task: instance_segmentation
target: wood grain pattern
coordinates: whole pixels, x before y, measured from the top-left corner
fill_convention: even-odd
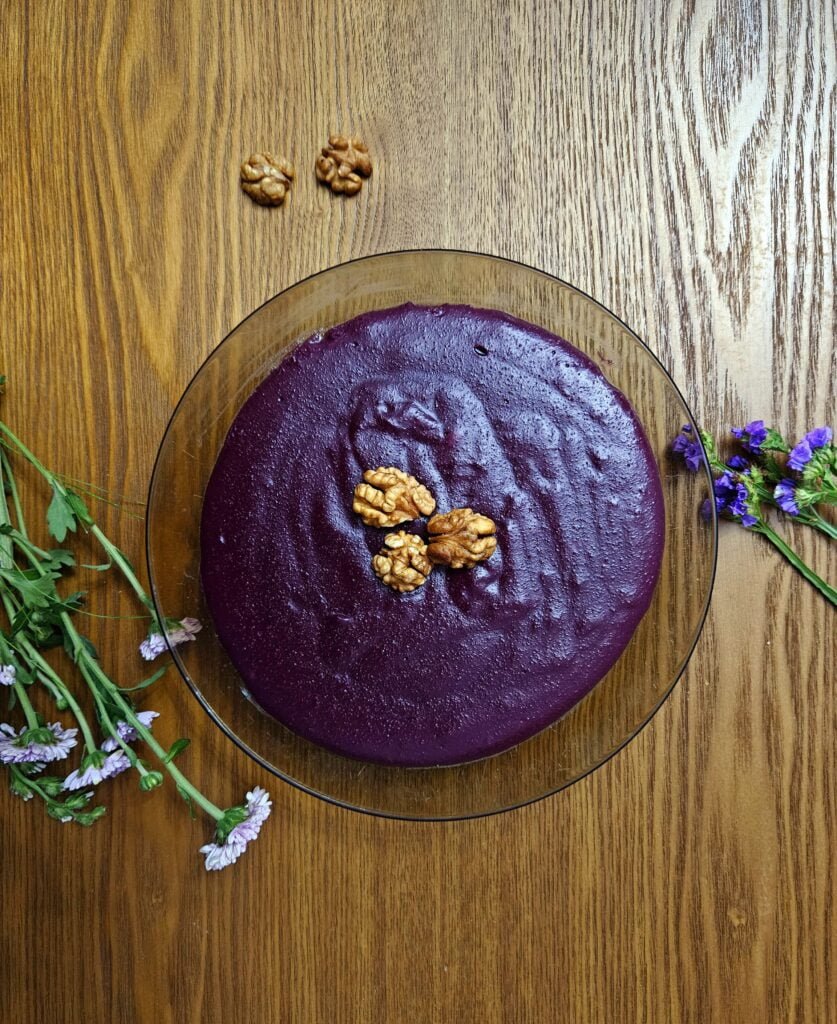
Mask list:
[[[168,413],[198,364],[237,321],[276,291],[323,266],[377,250],[436,245],[479,249],[534,263],[593,293],[649,341],[710,429],[762,414],[792,434],[835,417],[837,33],[830,0],[648,0],[644,4],[367,0],[362,3],[1,2],[0,366],[13,380],[3,411],[57,468],[141,499]],[[816,1022],[837,1020],[835,944],[835,635],[833,611],[753,538],[731,526],[722,530],[722,555],[711,617],[684,678],[652,724],[608,765],[558,797],[498,818],[438,826],[381,821],[328,807],[266,777],[224,741],[175,679],[155,695],[166,740],[185,732],[196,740],[186,759],[193,776],[221,802],[233,802],[255,781],[271,788],[276,812],[262,838],[235,870],[206,877],[195,849],[206,835],[170,790],[143,797],[128,778],[114,784],[109,816],[89,832],[48,823],[37,809],[0,794],[3,926],[0,930],[0,988],[8,1018],[22,1022],[116,1021],[427,1022]],[[313,158],[330,129],[355,129],[371,146],[376,171],[357,200],[340,201],[314,183]],[[299,178],[282,210],[258,209],[238,192],[236,165],[263,145],[295,160]],[[126,627],[95,630],[115,669],[133,676],[137,662]],[[798,530],[792,538],[824,574],[837,579],[835,550]],[[140,559],[142,524],[110,515],[111,531]],[[128,610],[121,594],[94,592],[96,611]]]

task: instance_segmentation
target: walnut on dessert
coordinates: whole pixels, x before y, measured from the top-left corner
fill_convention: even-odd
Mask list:
[[[447,513],[434,516],[428,523],[429,537],[427,555],[431,562],[454,569],[473,568],[476,564],[489,558],[496,549],[496,525],[491,519],[468,508],[457,508]]]
[[[359,515],[367,526],[389,528],[422,516],[430,516],[437,505],[431,492],[413,476],[393,467],[380,467],[374,470],[366,470],[363,475],[364,482],[357,485],[354,492],[353,511]]]
[[[259,205],[274,206],[281,205],[284,201],[294,176],[294,169],[292,164],[284,158],[277,159],[268,153],[257,153],[252,155],[241,166],[240,176],[242,189]]]
[[[360,191],[362,184],[362,177],[368,177],[372,172],[372,165],[366,145],[358,138],[335,134],[329,136],[328,145],[324,147],[316,162],[316,177],[322,183],[329,186],[334,193],[342,193],[346,195],[353,195]]]
[[[420,536],[403,531],[387,534],[384,540],[384,546],[372,560],[372,569],[383,583],[400,593],[413,592],[425,583],[433,568],[427,556],[427,546]]]

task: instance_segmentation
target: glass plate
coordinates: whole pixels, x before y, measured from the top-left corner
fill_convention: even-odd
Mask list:
[[[708,469],[693,475],[673,462],[668,447],[683,423],[695,423],[680,393],[659,361],[623,322],[581,291],[540,271],[501,258],[450,250],[420,250],[375,255],[340,265],[309,277],[272,298],[236,327],[201,366],[176,407],[161,444],[150,483],[146,539],[151,590],[158,613],[164,617],[198,616],[205,626],[196,643],[172,651],[179,672],[216,724],[243,750],[277,776],[314,795],[349,808],[392,817],[437,820],[477,816],[515,808],[566,787],[604,763],[646,724],[678,680],[694,647],[707,611],[715,573],[717,524],[699,517],[700,504],[712,493]],[[407,769],[363,763],[332,753],[294,734],[261,711],[241,693],[242,682],[216,636],[201,590],[199,532],[203,491],[227,432],[242,403],[291,349],[307,337],[362,312],[409,302],[427,305],[458,303],[501,310],[558,334],[584,352],[632,403],[658,461],[665,503],[666,535],[660,578],[650,607],[616,665],[579,704],[546,730],[509,751],[484,760],[454,767]]]

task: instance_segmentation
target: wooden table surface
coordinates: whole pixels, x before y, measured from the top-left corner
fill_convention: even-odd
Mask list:
[[[232,326],[271,295],[306,275],[354,256],[405,247],[452,246],[491,252],[540,266],[594,294],[650,343],[709,430],[763,415],[792,436],[834,418],[837,110],[835,8],[828,0],[509,2],[372,0],[354,3],[60,2],[1,0],[0,367],[11,379],[1,412],[55,468],[142,500],[166,418],[196,368]],[[235,803],[253,783],[268,786],[276,808],[261,837],[233,870],[207,875],[196,851],[209,832],[205,819],[192,822],[171,786],[145,796],[127,776],[107,787],[108,816],[89,831],[48,821],[40,808],[0,792],[0,1005],[14,1022],[292,1022],[300,1024],[459,1022],[820,1022],[837,1020],[835,941],[835,621],[833,610],[756,538],[725,524],[712,610],[689,668],[653,722],[605,767],[558,796],[498,817],[454,824],[406,824],[349,813],[303,795],[260,770],[220,735],[173,672],[153,696],[160,736],[194,738],[181,763],[218,803]],[[357,198],[343,201],[315,184],[315,152],[333,129],[358,131],[371,147],[375,175]],[[295,160],[298,177],[288,204],[280,210],[259,209],[239,192],[238,162],[262,146]],[[107,664],[127,681],[139,677],[134,622],[92,625]],[[821,574],[837,579],[835,546],[784,527]],[[143,524],[114,512],[104,523],[141,563]],[[123,586],[92,593],[97,612],[131,611]]]

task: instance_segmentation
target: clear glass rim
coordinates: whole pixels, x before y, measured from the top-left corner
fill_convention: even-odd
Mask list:
[[[709,579],[704,601],[693,636],[679,666],[657,701],[636,728],[599,761],[567,780],[537,795],[501,807],[449,815],[419,815],[361,806],[320,791],[287,774],[250,747],[220,716],[205,697],[184,663],[177,648],[165,641],[181,677],[208,716],[235,745],[264,769],[300,791],[334,806],[373,817],[416,822],[455,822],[488,817],[526,807],[552,796],[578,783],[605,765],[639,735],[655,716],[686,670],[703,630],[713,594],[717,570],[718,544],[718,516],[713,502],[711,508],[712,551]],[[415,249],[400,249],[373,253],[331,265],[303,277],[268,298],[234,325],[198,366],[170,414],[155,456],[147,492],[145,535],[146,561],[152,600],[156,614],[162,619],[165,615],[152,567],[150,511],[160,462],[174,424],[198,379],[242,325],[257,315],[278,297],[337,268],[383,258],[413,254],[428,255],[438,254],[472,256],[516,266],[578,293],[616,321],[659,369],[682,404],[703,453],[701,471],[712,494],[712,478],[705,449],[691,408],[667,368],[641,337],[620,317],[584,290],[556,276],[519,260],[480,251],[441,247],[423,247]],[[421,768],[414,771],[433,772],[435,768]]]

